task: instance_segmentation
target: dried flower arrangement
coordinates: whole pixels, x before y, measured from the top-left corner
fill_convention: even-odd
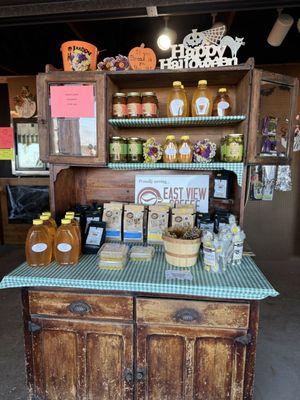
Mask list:
[[[193,240],[197,239],[201,237],[201,231],[199,228],[195,227],[185,227],[176,226],[165,229],[163,233],[163,236],[169,237],[177,239],[188,240]]]

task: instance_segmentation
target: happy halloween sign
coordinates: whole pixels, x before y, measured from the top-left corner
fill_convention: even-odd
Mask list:
[[[208,213],[209,193],[209,175],[203,175],[136,175],[135,180],[135,202],[139,204],[150,205],[154,205],[162,203],[189,204],[194,204],[199,212]]]

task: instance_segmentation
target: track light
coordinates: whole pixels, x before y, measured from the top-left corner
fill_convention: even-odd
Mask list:
[[[279,15],[268,37],[267,42],[272,46],[276,47],[280,46],[286,36],[294,21],[293,17],[288,14],[282,14],[280,9],[279,11]]]
[[[164,51],[169,50],[171,46],[175,41],[177,36],[175,32],[169,28],[168,27],[168,17],[165,17],[165,26],[163,30],[161,31],[157,40],[157,44],[160,49]]]

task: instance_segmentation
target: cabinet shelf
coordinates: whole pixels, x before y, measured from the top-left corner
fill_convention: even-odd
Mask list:
[[[232,163],[216,162],[211,163],[109,163],[108,166],[109,169],[118,170],[182,170],[186,171],[213,170],[227,170],[236,173],[238,185],[241,186],[243,177],[244,167],[244,163]]]
[[[149,118],[127,119],[112,119],[112,118],[108,120],[110,125],[117,128],[149,128],[172,127],[188,127],[192,126],[196,127],[221,126],[230,126],[238,124],[246,119],[246,115],[236,115],[232,116],[228,116],[220,117],[216,116],[204,117],[187,117],[175,118],[177,117],[170,118],[166,117],[162,118]]]

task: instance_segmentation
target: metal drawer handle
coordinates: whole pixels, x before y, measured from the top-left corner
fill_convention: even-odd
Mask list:
[[[91,306],[85,302],[81,300],[79,301],[75,301],[71,303],[68,307],[69,311],[75,314],[83,315],[89,313],[91,310]]]
[[[200,322],[201,318],[199,312],[193,309],[183,309],[178,311],[177,311],[175,315],[175,320],[178,322],[190,323],[191,322]]]
[[[136,380],[139,381],[144,381],[146,376],[146,368],[137,368],[136,373]]]
[[[130,369],[126,369],[125,372],[124,377],[125,375],[125,381],[129,384],[131,384],[133,381],[133,373]]]

